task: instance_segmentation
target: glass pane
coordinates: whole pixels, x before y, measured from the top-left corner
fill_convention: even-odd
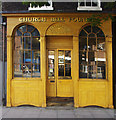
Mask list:
[[[87,38],[80,38],[79,41],[79,50],[87,50]]]
[[[82,78],[87,78],[87,74],[88,70],[87,69],[87,65],[79,65],[79,77]]]
[[[97,78],[100,79],[106,79],[106,66],[104,65],[98,65],[97,68]]]
[[[28,33],[24,33],[23,36],[31,36],[31,34],[27,32]]]
[[[86,5],[87,6],[91,6],[91,2],[89,2],[90,0],[89,1],[87,0]]]
[[[88,33],[89,33],[93,32],[91,30],[91,26],[88,26],[84,28]]]
[[[101,29],[96,26],[95,26],[93,27],[92,28],[92,32],[96,33]]]
[[[40,36],[39,32],[36,28],[32,33],[32,36]]]
[[[23,49],[22,41],[22,37],[15,37],[14,48],[14,50],[19,50]]]
[[[59,58],[58,63],[64,63],[64,50],[59,50],[58,53],[58,60]]]
[[[71,63],[71,51],[65,51],[65,63]]]
[[[32,51],[32,63],[35,63],[40,64],[40,52],[38,51]]]
[[[87,37],[87,35],[85,31],[83,30],[82,29],[79,35],[79,36],[86,37]]]
[[[97,37],[105,37],[104,33],[103,33],[101,29],[99,33],[98,31]]]
[[[54,64],[54,51],[48,51],[48,63]]]
[[[65,76],[71,76],[71,64],[65,64]]]
[[[21,64],[14,64],[14,77],[22,77],[22,69]]]
[[[32,50],[36,50],[40,51],[40,38],[36,37],[38,38],[32,38]]]
[[[25,37],[23,38],[24,40],[24,49],[31,49],[31,37]]]
[[[88,38],[88,50],[96,50],[96,38]]]
[[[95,34],[91,33],[91,35],[90,33],[88,37],[96,37]]]
[[[31,51],[24,51],[23,56],[23,63],[31,63]]]
[[[96,52],[95,55],[97,57],[97,61],[106,61],[106,56],[105,52],[99,51],[100,52]]]
[[[96,72],[97,68],[96,65],[90,65],[92,66],[88,66],[88,78],[93,78],[91,79],[96,78],[96,74],[97,70]]]
[[[97,41],[97,50],[104,51],[105,51],[105,38],[98,38]]]
[[[88,60],[87,55],[87,51],[80,51],[79,54],[79,63],[82,64],[87,64]]]
[[[22,32],[20,31],[18,30],[20,29],[18,29],[15,34],[15,36],[22,36]]]
[[[96,2],[92,2],[92,6],[96,6],[97,8],[98,4],[97,2]]]
[[[88,52],[88,60],[89,64],[94,64],[95,60],[95,52]]]
[[[31,64],[24,64],[22,67],[23,72],[23,76],[26,77],[31,77]]]
[[[19,30],[23,32],[26,32],[26,27],[27,29],[26,25],[22,25],[24,26],[19,27]]]
[[[23,56],[22,51],[16,51],[15,49],[14,54],[14,63],[20,63],[20,64],[24,62],[21,60],[23,60]]]
[[[58,67],[58,75],[60,76],[64,76],[64,64],[59,64]]]
[[[33,64],[32,67],[32,77],[40,77],[40,64]]]
[[[48,75],[49,77],[53,77],[54,79],[54,64],[49,64],[48,67]]]
[[[28,25],[27,26],[27,30],[28,32],[32,32],[35,28],[35,27]]]

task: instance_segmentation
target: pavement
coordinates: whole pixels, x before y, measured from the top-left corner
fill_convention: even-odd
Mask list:
[[[2,113],[0,117],[3,118],[114,118],[114,115],[116,112],[114,109],[109,109],[97,107],[91,107],[81,108],[77,108],[71,107],[73,108],[57,107],[50,107],[42,108],[30,106],[22,106],[18,107],[13,107],[9,108],[5,107],[1,107],[2,111]]]

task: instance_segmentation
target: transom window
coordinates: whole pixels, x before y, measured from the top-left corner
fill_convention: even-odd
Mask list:
[[[37,29],[34,27],[30,25],[23,25],[21,26],[16,30],[14,40],[14,44],[13,59],[14,73],[14,77],[40,77],[40,35]]]
[[[78,10],[88,10],[90,11],[93,10],[91,11],[96,10],[100,10],[101,11],[102,10],[101,5],[101,4],[100,0],[79,0],[78,5],[77,11]]]
[[[94,27],[90,26],[85,26],[87,27],[84,27],[81,31],[79,35],[79,77],[82,78],[99,79],[106,79],[106,57],[105,40],[105,36],[103,32],[99,27],[95,26]]]

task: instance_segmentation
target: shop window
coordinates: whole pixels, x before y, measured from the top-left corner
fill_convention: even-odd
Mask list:
[[[80,78],[97,79],[106,79],[106,57],[105,40],[105,36],[103,32],[99,27],[95,26],[94,27],[90,26],[85,26],[87,27],[84,27],[81,31],[79,35],[79,76]]]
[[[77,10],[83,10],[96,11],[101,11],[102,10],[101,5],[101,4],[100,0],[79,0],[78,5],[78,6]]]
[[[31,4],[30,2],[30,7],[27,9],[31,11],[32,10],[53,10],[53,5],[52,0],[48,0],[49,6],[43,5],[45,6],[39,7],[40,6],[35,7],[33,6],[32,8]]]
[[[34,27],[30,25],[24,25],[22,26],[21,26],[16,30],[14,39],[14,43],[13,58],[14,73],[14,77],[40,77],[40,35],[37,29]]]

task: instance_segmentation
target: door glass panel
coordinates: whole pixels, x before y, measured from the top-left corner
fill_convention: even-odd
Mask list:
[[[31,64],[23,64],[22,69],[24,78],[25,77],[31,77]]]
[[[24,52],[23,56],[24,55],[23,59],[23,63],[31,63],[31,51],[24,51]]]
[[[71,77],[71,64],[66,64],[65,67],[65,76],[67,76]]]
[[[64,64],[59,64],[58,67],[58,74],[59,76],[63,76],[64,78]]]
[[[31,49],[31,38],[29,37],[24,37],[24,49]]]
[[[71,51],[65,51],[65,63],[71,63]]]
[[[55,73],[54,69],[55,65],[54,61],[55,55],[55,51],[51,50],[52,51],[48,51],[48,78],[50,79],[51,78],[55,78]]]
[[[32,67],[32,76],[35,77],[40,77],[40,64],[33,64]]]
[[[21,77],[22,75],[22,65],[20,64],[14,64],[14,76],[17,77]]]
[[[64,51],[63,50],[59,50],[58,53],[58,60],[59,58],[58,62],[60,63],[64,63]]]

